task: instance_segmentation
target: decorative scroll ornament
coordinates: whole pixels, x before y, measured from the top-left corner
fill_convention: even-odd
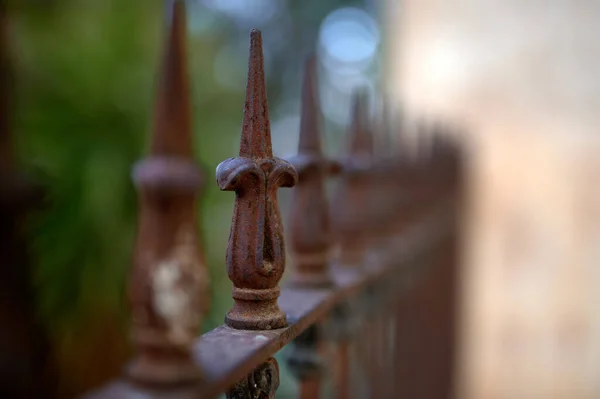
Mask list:
[[[333,284],[328,267],[332,238],[329,212],[325,187],[325,178],[339,171],[339,164],[325,158],[322,152],[320,134],[320,110],[317,90],[316,61],[314,55],[306,63],[302,92],[302,108],[300,124],[300,135],[298,149],[298,155],[290,160],[298,172],[299,176],[298,184],[293,193],[290,224],[291,228],[290,236],[291,248],[294,258],[294,273],[291,279],[291,285],[311,287],[327,287]]]
[[[273,358],[269,358],[246,377],[230,389],[225,396],[229,399],[274,399],[275,395],[280,383],[279,376],[279,367],[277,361]]]
[[[191,109],[186,62],[185,37],[185,13],[183,1],[175,1],[171,16],[171,23],[155,111],[155,124],[150,157],[137,164],[132,176],[140,193],[140,213],[135,253],[129,288],[132,316],[133,341],[137,348],[136,355],[128,370],[129,377],[137,381],[150,384],[172,384],[200,380],[202,375],[192,359],[191,348],[197,337],[198,329],[208,305],[208,278],[196,228],[196,201],[202,178],[199,170],[192,160]]]
[[[273,156],[263,64],[262,39],[260,31],[252,30],[251,35],[248,79],[239,156],[224,161],[218,165],[216,172],[218,186],[221,190],[235,191],[236,197],[226,259],[228,274],[234,286],[232,292],[234,307],[226,315],[226,324],[233,328],[252,330],[265,330],[286,327],[286,319],[276,303],[280,292],[278,283],[283,275],[285,264],[283,229],[277,201],[277,188],[282,187],[293,187],[299,177],[290,163]]]

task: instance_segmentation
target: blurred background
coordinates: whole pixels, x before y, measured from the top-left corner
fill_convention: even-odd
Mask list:
[[[165,13],[169,5],[161,0],[46,1],[28,0],[11,4],[11,41],[15,75],[16,107],[13,121],[17,152],[24,169],[45,186],[47,196],[42,209],[31,217],[28,234],[32,247],[39,315],[49,330],[59,365],[58,381],[66,398],[119,374],[128,355],[127,318],[124,294],[125,275],[129,268],[135,227],[137,200],[130,177],[131,164],[144,156],[150,129],[157,69],[165,32]],[[234,195],[220,192],[213,180],[215,165],[238,152],[244,95],[250,29],[262,29],[274,152],[280,156],[296,153],[301,76],[305,57],[316,50],[319,59],[320,85],[327,153],[338,154],[342,147],[351,91],[358,86],[377,87],[380,73],[380,8],[376,1],[324,0],[188,0],[187,5],[196,156],[205,169],[208,181],[200,210],[203,235],[212,282],[212,307],[202,329],[207,330],[221,324],[230,303],[230,282],[226,275],[224,261]],[[293,388],[284,369],[280,398]]]
[[[407,115],[431,117],[460,125],[467,156],[464,257],[460,273],[461,318],[456,382],[459,398],[600,398],[600,288],[600,209],[599,170],[600,46],[597,38],[600,3],[547,0],[543,2],[399,0],[188,0],[189,55],[194,108],[195,154],[206,170],[207,182],[199,214],[211,277],[212,307],[201,328],[205,331],[220,324],[232,301],[224,261],[234,194],[219,192],[212,179],[217,163],[238,153],[244,94],[250,29],[261,29],[263,36],[274,152],[281,157],[296,152],[301,75],[305,57],[316,50],[319,60],[320,94],[324,119],[325,151],[334,156],[343,152],[350,94],[358,85],[391,95],[392,104],[402,103]],[[150,130],[157,70],[169,4],[162,0],[15,0],[9,3],[16,107],[12,123],[20,165],[46,189],[45,203],[28,221],[28,241],[32,246],[37,313],[50,333],[58,364],[57,379],[64,397],[71,397],[118,375],[129,353],[124,283],[132,252],[137,202],[130,176],[131,165],[145,154]],[[293,384],[282,361],[282,383],[277,397],[292,397]],[[282,214],[286,214],[287,190],[281,190]]]

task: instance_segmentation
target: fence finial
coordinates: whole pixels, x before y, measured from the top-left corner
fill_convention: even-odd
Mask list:
[[[245,104],[243,119],[243,126],[239,156],[256,159],[269,158],[273,157],[272,150],[270,126],[264,71],[264,64],[262,44],[262,33],[258,30],[252,30],[250,34],[250,49]]]
[[[320,106],[319,108],[316,63],[316,59],[313,55],[306,62],[302,92],[302,105],[298,154],[290,160],[299,173],[299,182],[293,194],[291,210],[290,231],[291,248],[294,255],[294,273],[291,281],[293,285],[317,287],[329,286],[333,283],[328,271],[329,255],[332,242],[331,235],[330,217],[325,189],[325,180],[328,175],[337,172],[337,164],[323,157],[322,153],[320,133]]]
[[[137,347],[135,358],[128,368],[128,376],[143,383],[156,384],[170,384],[201,380],[201,373],[192,359],[191,350],[208,303],[208,277],[198,241],[199,237],[196,225],[196,198],[201,185],[201,173],[192,158],[191,108],[187,75],[185,44],[185,12],[183,1],[175,1],[156,100],[155,121],[150,157],[137,164],[134,169],[134,180],[140,193],[140,211],[136,245],[129,289],[132,312],[132,330],[134,343]]]
[[[360,90],[355,93],[353,98],[352,107],[350,131],[350,148],[349,146],[350,155],[354,157],[364,157],[365,161],[370,159],[372,157],[374,149],[374,142],[372,133],[369,128],[368,113],[369,98],[367,90]]]
[[[333,211],[338,242],[337,263],[345,267],[358,267],[362,264],[367,238],[365,228],[370,222],[370,211],[373,207],[370,189],[372,176],[373,139],[372,130],[368,125],[367,107],[368,103],[367,91],[361,90],[354,93],[351,115],[352,120],[349,129],[349,150],[348,158],[344,161],[342,180],[335,195]]]
[[[166,47],[163,55],[162,74],[159,78],[158,93],[155,106],[154,125],[155,133],[152,139],[151,152],[164,155],[191,157],[193,152],[192,143],[191,113],[189,79],[187,60],[187,41],[186,14],[184,0],[175,0],[170,11],[171,19],[168,23],[169,29]]]
[[[291,187],[295,185],[298,177],[293,165],[272,155],[266,92],[264,81],[261,32],[253,29],[251,36],[247,92],[239,157],[228,159],[219,164],[216,171],[217,183],[221,190],[237,192],[226,258],[228,274],[234,286],[232,292],[234,306],[226,315],[226,324],[236,329],[264,330],[286,327],[286,319],[276,303],[280,292],[278,284],[283,274],[285,266],[285,255],[282,223],[277,201],[277,188],[282,187]]]

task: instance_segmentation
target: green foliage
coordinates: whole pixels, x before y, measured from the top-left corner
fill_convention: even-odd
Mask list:
[[[47,202],[43,211],[35,217],[32,229],[32,239],[36,262],[41,314],[57,337],[90,320],[90,310],[102,308],[124,316],[124,282],[130,261],[136,216],[136,195],[130,180],[130,167],[143,153],[150,131],[155,79],[164,30],[161,2],[106,0],[99,2],[62,2],[51,12],[43,7],[17,10],[12,21],[17,90],[17,113],[14,124],[23,163],[37,173],[47,188]],[[212,178],[214,168],[219,161],[231,155],[239,129],[243,101],[242,86],[239,93],[224,94],[214,83],[212,60],[217,47],[214,39],[190,39],[190,47],[197,153],[206,167],[207,187],[203,213],[208,213],[203,231],[206,237],[209,263],[213,268],[213,288],[225,285],[223,262],[228,223],[226,215],[232,200],[228,194],[218,194]],[[214,326],[222,321],[223,310],[227,305],[228,295],[221,294],[212,301],[221,316],[209,320],[208,325]],[[213,210],[225,206],[224,212]]]

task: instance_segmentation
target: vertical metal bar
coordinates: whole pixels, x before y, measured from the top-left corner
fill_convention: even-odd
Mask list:
[[[330,336],[331,340],[335,345],[331,361],[334,372],[333,379],[334,397],[338,399],[347,399],[357,397],[352,393],[351,386],[351,371],[350,366],[352,346],[357,337],[356,333],[359,326],[358,315],[355,308],[356,304],[353,307],[349,302],[345,302],[335,307],[325,329]]]
[[[277,362],[274,358],[270,358],[258,366],[245,378],[229,389],[226,394],[227,399],[274,399],[280,383],[279,376],[279,367]]]
[[[306,399],[318,399],[320,395],[322,376],[325,370],[325,362],[321,355],[322,331],[321,326],[316,325],[312,325],[293,341],[287,359],[288,366],[298,381],[299,385],[299,397]]]
[[[264,73],[261,31],[253,30],[250,36],[250,49],[248,79],[239,156],[226,160],[218,165],[216,173],[218,186],[222,190],[235,191],[236,197],[226,259],[228,274],[234,286],[232,292],[235,306],[227,313],[226,324],[235,329],[260,330],[281,328],[287,325],[285,314],[279,308],[277,301],[280,291],[278,284],[283,275],[285,264],[283,229],[277,201],[277,189],[281,187],[293,187],[299,178],[292,164],[273,156]]]
[[[365,227],[369,225],[371,213],[368,209],[373,205],[370,201],[370,194],[371,165],[373,153],[373,141],[372,132],[367,125],[367,110],[368,98],[365,92],[358,91],[354,94],[349,133],[349,152],[348,157],[343,163],[341,180],[334,195],[332,203],[332,216],[334,221],[337,243],[337,249],[335,265],[348,270],[360,271],[365,260],[370,232]]]
[[[132,335],[137,350],[133,361],[127,369],[128,376],[136,381],[149,384],[173,384],[202,380],[202,374],[191,357],[191,348],[197,336],[199,326],[208,306],[208,276],[199,244],[199,236],[196,225],[196,201],[202,178],[200,171],[193,161],[192,152],[191,108],[186,53],[186,20],[183,0],[174,2],[156,101],[154,131],[151,144],[150,156],[136,165],[133,172],[133,177],[140,194],[140,211],[135,252],[129,287],[132,316]]]
[[[359,91],[354,94],[349,133],[349,154],[342,167],[342,177],[331,205],[337,249],[334,265],[342,270],[353,273],[360,273],[364,266],[368,245],[367,241],[370,237],[370,231],[364,227],[368,225],[370,214],[369,209],[369,182],[373,149],[372,133],[367,125],[367,97],[365,91]],[[349,384],[358,385],[357,379],[352,378],[350,366],[351,356],[355,351],[361,366],[364,366],[365,355],[363,334],[357,335],[364,315],[364,303],[359,302],[356,307],[348,303],[340,305],[333,318],[336,331],[337,350],[335,356],[336,371],[335,384],[337,398],[346,398],[357,395]],[[360,301],[364,298],[355,298]]]
[[[384,385],[384,398],[393,398],[394,394],[393,390],[394,372],[393,368],[394,364],[394,339],[393,339],[395,332],[395,312],[394,300],[397,294],[397,288],[390,279],[388,283],[388,293],[385,306],[386,310],[384,323],[385,323],[384,344],[382,356],[383,356],[383,366],[385,382]]]
[[[380,397],[380,378],[378,366],[378,358],[377,349],[379,344],[378,340],[380,332],[379,317],[376,301],[372,299],[370,300],[374,314],[369,320],[368,318],[365,328],[367,332],[365,340],[366,340],[367,360],[365,369],[365,373],[368,379],[367,383],[368,391],[368,397],[373,398]]]
[[[299,397],[301,399],[316,399],[320,398],[321,380],[320,378],[316,379],[307,379],[301,381]]]
[[[290,284],[294,287],[313,288],[328,288],[333,286],[333,281],[329,272],[329,265],[331,248],[333,243],[329,210],[325,189],[325,179],[339,171],[339,164],[324,157],[321,147],[320,128],[320,109],[318,95],[316,60],[314,56],[306,62],[302,93],[301,115],[298,154],[290,160],[298,172],[299,178],[298,183],[294,190],[290,215],[290,240],[294,266]]]
[[[335,378],[335,397],[338,399],[348,399],[353,397],[350,394],[350,370],[349,366],[350,362],[350,341],[346,340],[338,341],[337,346],[337,351],[335,359],[335,369],[336,373]]]
[[[398,382],[394,388],[394,393],[397,397],[442,398],[449,397],[451,387],[452,375],[454,323],[454,269],[453,238],[448,238],[443,242],[431,242],[427,252],[420,255],[419,260],[422,265],[415,269],[414,280],[405,296],[399,301],[396,318],[395,369],[398,374],[395,378]],[[419,159],[419,167],[415,171],[421,181],[413,189],[413,201],[422,202],[418,213],[422,216],[441,199],[451,195],[456,186],[457,169],[456,160],[450,146],[434,137],[429,154]],[[448,232],[453,233],[455,226]]]
[[[320,112],[317,81],[316,59],[313,55],[306,62],[302,93],[302,105],[298,154],[290,160],[298,172],[299,178],[298,183],[294,190],[290,215],[290,238],[294,269],[289,285],[293,288],[328,289],[335,285],[330,274],[329,264],[332,240],[329,210],[325,189],[325,179],[339,170],[338,163],[329,160],[323,156],[320,134]],[[288,362],[299,382],[301,398],[319,398],[320,388],[323,368],[320,356],[321,342],[320,326],[312,326],[294,341]]]

